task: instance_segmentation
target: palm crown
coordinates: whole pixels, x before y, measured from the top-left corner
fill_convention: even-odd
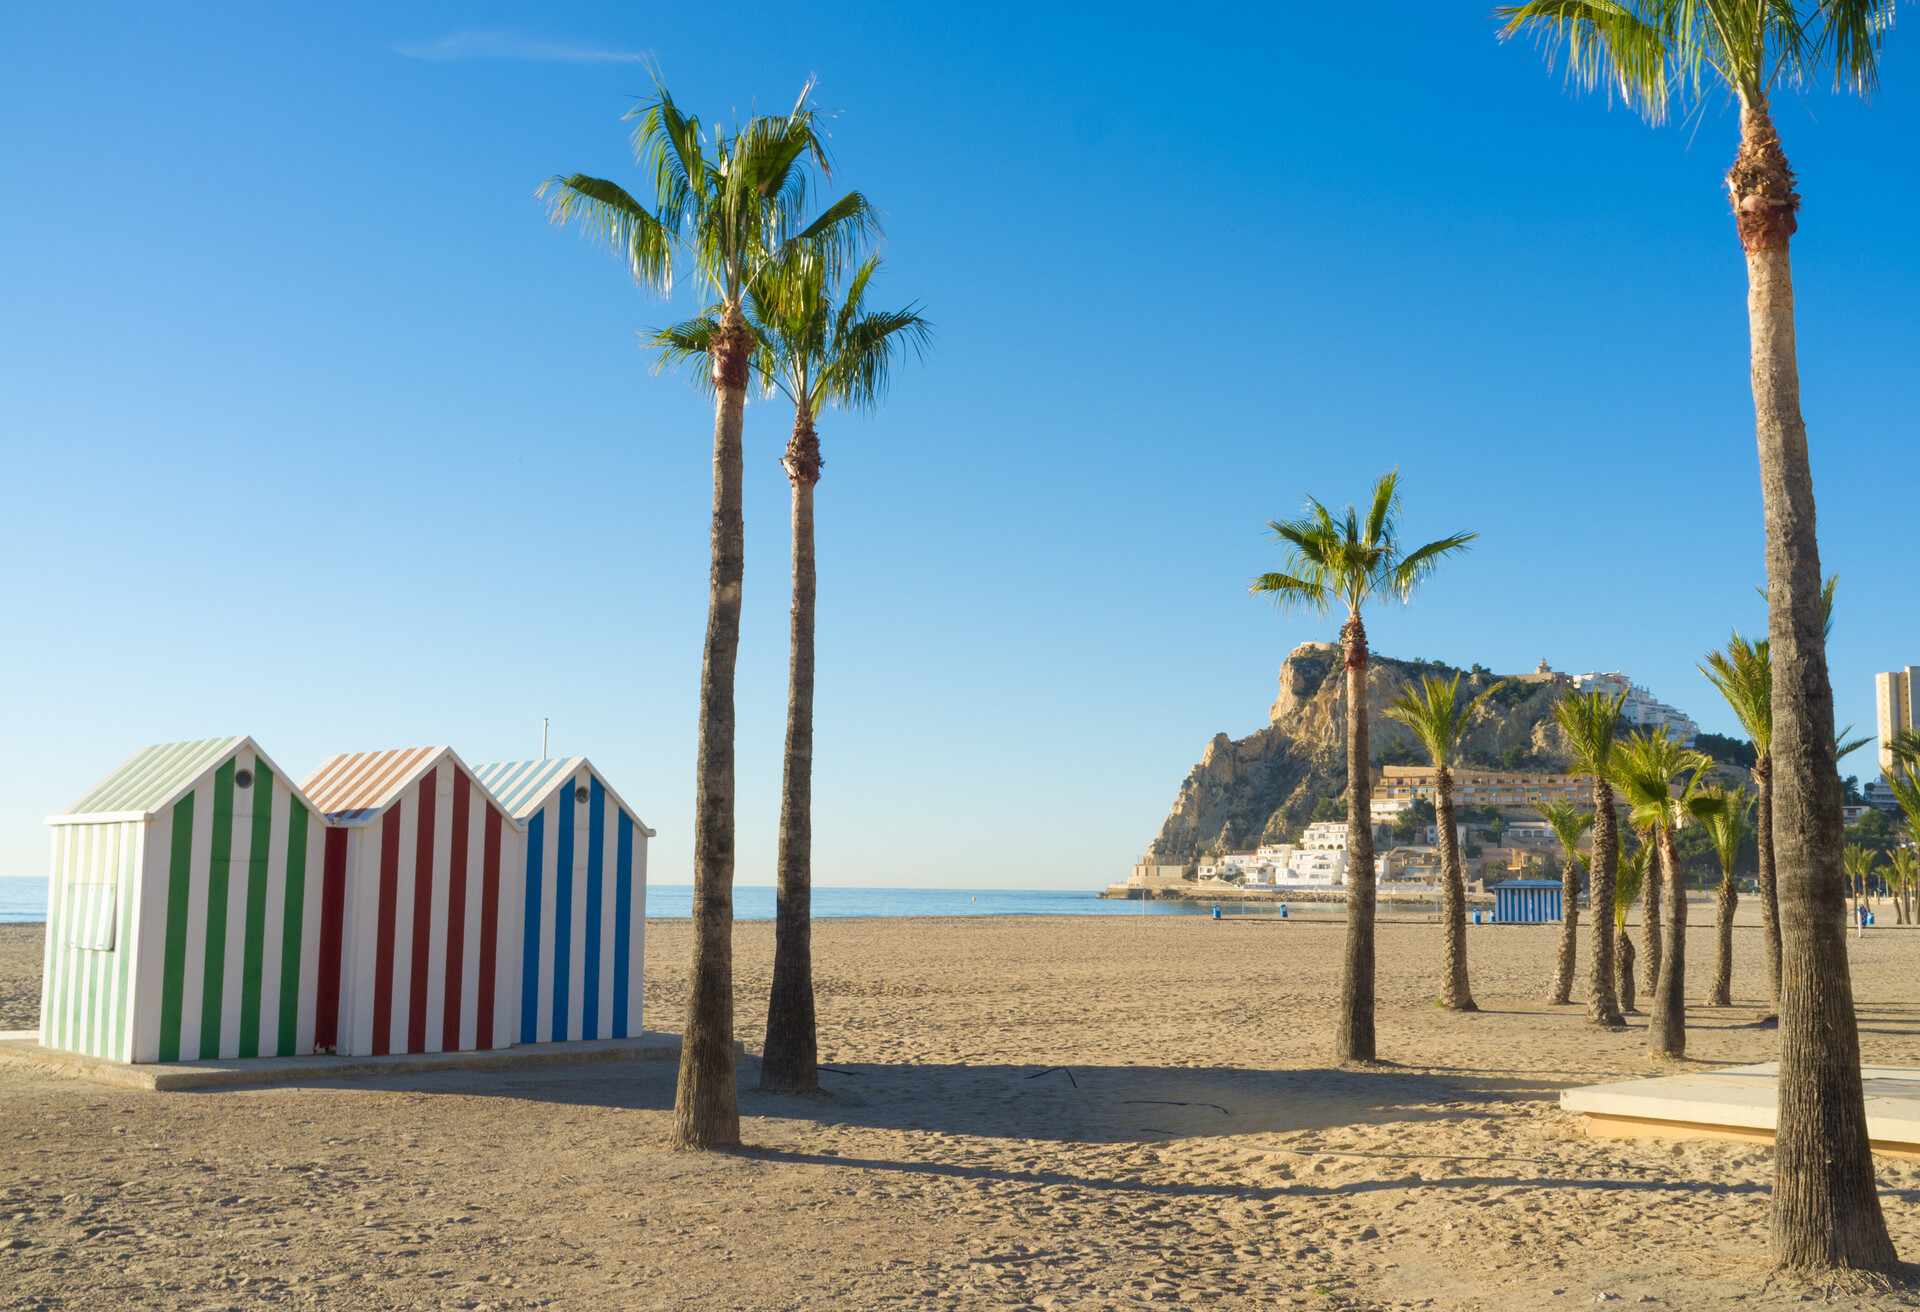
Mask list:
[[[1831,68],[1837,85],[1865,93],[1876,83],[1879,45],[1893,18],[1894,0],[1815,0],[1808,15],[1797,0],[1532,0],[1495,9],[1504,38],[1527,32],[1537,37],[1551,59],[1564,55],[1568,80],[1587,90],[1603,84],[1654,123],[1662,122],[1676,99],[1683,108],[1700,103],[1709,82],[1716,82],[1749,103],[1762,103],[1777,84],[1799,82],[1821,64]]]
[[[1534,808],[1553,830],[1565,854],[1571,859],[1581,859],[1583,855],[1579,850],[1579,844],[1583,835],[1592,827],[1594,816],[1591,811],[1582,810],[1566,800],[1554,799],[1536,804]]]
[[[1617,875],[1613,891],[1615,925],[1624,926],[1625,916],[1637,900],[1643,888],[1650,864],[1653,849],[1649,843],[1642,841],[1630,851],[1623,849],[1619,855]]]
[[[583,174],[555,175],[537,189],[555,223],[575,221],[624,257],[634,281],[663,294],[672,291],[677,246],[691,256],[695,278],[726,307],[739,307],[770,269],[799,245],[810,247],[836,268],[877,228],[873,210],[860,192],[847,193],[802,227],[808,187],[808,162],[826,176],[831,168],[809,104],[810,82],[786,116],[755,116],[730,133],[712,130],[680,110],[665,86],[655,78],[656,100],[631,111],[634,157],[651,175],[654,204],[651,210],[615,182]]]
[[[1352,504],[1338,517],[1317,499],[1309,498],[1307,514],[1299,519],[1270,522],[1272,533],[1290,548],[1286,571],[1262,574],[1252,583],[1251,592],[1272,595],[1278,602],[1324,611],[1338,601],[1356,615],[1366,601],[1382,595],[1405,600],[1442,559],[1465,550],[1477,533],[1457,533],[1403,553],[1397,538],[1397,518],[1400,507],[1396,473],[1391,472],[1378,479],[1364,517]]]
[[[1608,780],[1626,693],[1622,692],[1612,696],[1596,691],[1569,693],[1553,706],[1555,719],[1568,739],[1575,772]]]
[[[1749,819],[1754,799],[1743,789],[1727,789],[1702,786],[1697,795],[1700,805],[1696,807],[1703,829],[1712,845],[1725,876],[1731,878],[1740,848],[1752,831]]]
[[[1700,777],[1712,764],[1711,759],[1699,752],[1685,748],[1664,728],[1635,732],[1622,741],[1612,755],[1611,780],[1631,810],[1631,822],[1638,828],[1650,830],[1678,828],[1688,817],[1706,818],[1717,806],[1700,792]],[[1688,775],[1677,797],[1671,786]]]
[[[1720,693],[1752,741],[1756,754],[1761,757],[1769,756],[1771,749],[1772,717],[1771,694],[1771,665],[1767,640],[1750,641],[1736,631],[1731,636],[1726,650],[1710,652],[1699,668]]]
[[[1461,676],[1456,673],[1450,680],[1427,674],[1405,687],[1398,699],[1386,708],[1385,714],[1409,728],[1423,744],[1436,767],[1449,767],[1464,730],[1475,712],[1504,683],[1496,683],[1465,702],[1459,696]]]

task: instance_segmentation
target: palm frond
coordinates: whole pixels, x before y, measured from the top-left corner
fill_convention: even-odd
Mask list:
[[[1578,850],[1581,838],[1593,825],[1594,813],[1577,807],[1571,802],[1561,799],[1534,803],[1534,809],[1552,828],[1564,852],[1571,857],[1581,856]]]
[[[706,392],[713,390],[710,354],[713,340],[720,330],[719,317],[714,311],[646,334],[644,340],[656,353],[655,372],[684,372],[697,387]]]
[[[1626,692],[1610,696],[1595,689],[1584,692],[1568,692],[1553,708],[1554,719],[1569,740],[1576,772],[1605,779],[1609,776],[1612,757],[1618,736]]]
[[[1270,595],[1281,605],[1325,612],[1330,606],[1331,594],[1323,583],[1282,573],[1266,573],[1256,577],[1250,586],[1250,593]]]
[[[1874,737],[1868,736],[1849,739],[1848,735],[1852,733],[1853,726],[1849,724],[1836,732],[1835,739],[1835,748],[1836,760],[1842,759],[1875,741]]]
[[[1418,584],[1430,576],[1441,560],[1465,551],[1478,536],[1476,531],[1455,534],[1423,545],[1399,560],[1395,565],[1392,574],[1392,591],[1403,600],[1408,599]]]
[[[557,224],[576,221],[587,233],[624,257],[633,280],[664,295],[672,292],[672,236],[667,227],[617,183],[578,173],[551,177],[536,190],[536,198],[547,200],[549,220]]]
[[[1770,753],[1772,723],[1770,654],[1767,639],[1751,642],[1735,631],[1731,636],[1725,651],[1710,651],[1699,668],[1725,700],[1754,744],[1757,753],[1763,757]]]
[[[1568,82],[1587,91],[1601,85],[1656,124],[1665,118],[1672,90],[1669,78],[1669,37],[1664,25],[1635,12],[1641,7],[1613,0],[1534,0],[1521,4],[1495,7],[1503,41],[1525,33],[1534,37],[1550,65],[1563,58]]]

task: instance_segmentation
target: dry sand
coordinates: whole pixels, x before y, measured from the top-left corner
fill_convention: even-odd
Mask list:
[[[1807,1295],[1767,1280],[1768,1150],[1734,1144],[1591,1141],[1555,1103],[1564,1086],[1648,1073],[1643,1016],[1624,1034],[1589,1028],[1580,1009],[1540,1006],[1556,930],[1486,927],[1469,932],[1478,1015],[1442,1014],[1429,1001],[1441,943],[1433,925],[1380,927],[1380,1070],[1326,1068],[1342,928],[1327,924],[1117,918],[822,922],[815,937],[827,1098],[743,1096],[745,1152],[701,1156],[665,1151],[674,1069],[665,1062],[395,1078],[382,1083],[165,1095],[109,1090],[0,1065],[0,1306],[31,1308],[488,1308],[1246,1307],[1527,1309],[1625,1304],[1695,1309],[1781,1307]],[[1920,1064],[1920,932],[1879,930],[1851,948],[1868,1060]],[[1756,1020],[1760,936],[1742,930],[1733,1010],[1692,1009],[1689,1048],[1700,1065],[1769,1060],[1777,1042]],[[684,921],[650,927],[646,1014],[656,1028],[678,1028],[689,938]],[[0,928],[0,1028],[31,1024],[38,984],[38,927]],[[738,928],[739,1036],[757,1047],[771,955],[770,925]],[[1901,1251],[1920,1258],[1920,1162],[1882,1162],[1882,1197]],[[1693,998],[1703,995],[1712,939],[1702,927],[1689,937]],[[1836,1304],[1911,1306],[1903,1294]]]

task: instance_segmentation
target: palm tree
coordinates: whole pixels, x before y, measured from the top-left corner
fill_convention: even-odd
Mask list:
[[[1843,868],[1848,880],[1849,892],[1855,902],[1854,915],[1858,916],[1860,903],[1867,898],[1870,881],[1877,867],[1879,855],[1875,850],[1856,844],[1848,844],[1843,851]]]
[[[1777,1009],[1780,989],[1781,935],[1772,832],[1771,740],[1772,722],[1771,665],[1766,638],[1751,642],[1735,631],[1724,651],[1709,652],[1700,668],[1723,697],[1752,742],[1757,757],[1750,773],[1754,784],[1757,873],[1768,971],[1769,1001]]]
[[[1434,800],[1444,886],[1445,946],[1441,1006],[1458,1011],[1478,1011],[1471,994],[1467,967],[1465,885],[1455,824],[1451,769],[1464,729],[1477,711],[1505,683],[1497,682],[1467,701],[1460,700],[1460,674],[1448,679],[1426,674],[1403,690],[1400,696],[1384,713],[1408,727],[1426,748],[1435,769]]]
[[[1650,1009],[1649,1050],[1652,1055],[1676,1058],[1686,1055],[1684,978],[1687,902],[1682,870],[1677,861],[1674,840],[1676,828],[1705,809],[1697,795],[1700,777],[1713,764],[1706,755],[1683,748],[1665,727],[1630,734],[1614,757],[1614,782],[1630,809],[1631,822],[1650,833],[1657,866],[1646,882],[1667,885],[1668,920],[1666,949],[1655,979]],[[1648,895],[1649,917],[1657,913],[1655,899]],[[1678,797],[1672,791],[1677,781],[1682,786]],[[1649,919],[1648,938],[1652,945],[1652,923]]]
[[[789,692],[779,840],[775,954],[761,1067],[762,1090],[804,1093],[818,1088],[817,1035],[810,949],[811,821],[816,579],[814,490],[825,467],[815,421],[827,405],[870,411],[878,404],[906,347],[923,354],[932,328],[915,309],[869,310],[865,295],[881,261],[870,254],[848,279],[836,307],[829,262],[812,250],[800,247],[748,292],[748,320],[757,343],[753,361],[769,392],[781,393],[794,408],[793,428],[782,463],[791,488],[792,562]],[[711,313],[661,331],[654,337],[664,360],[698,365],[706,360],[721,326]]]
[[[1599,908],[1612,905],[1620,857],[1614,796],[1609,777],[1625,692],[1610,697],[1596,690],[1566,694],[1554,707],[1555,720],[1569,741],[1572,772],[1590,775],[1593,786],[1590,903],[1595,909],[1592,960],[1589,977],[1588,1019],[1601,1026],[1618,1027],[1624,1024],[1615,984],[1613,954],[1614,938]]]
[[[1712,803],[1702,817],[1703,828],[1713,847],[1723,875],[1716,899],[1716,957],[1714,979],[1707,1005],[1722,1007],[1731,1006],[1731,983],[1734,916],[1738,899],[1735,877],[1735,867],[1741,846],[1753,830],[1748,820],[1754,804],[1753,799],[1741,789],[1702,788],[1701,795]]]
[[[1528,30],[1543,38],[1550,55],[1564,49],[1570,78],[1589,88],[1602,81],[1657,124],[1676,98],[1686,110],[1722,89],[1739,105],[1740,145],[1725,179],[1747,268],[1751,370],[1767,552],[1770,648],[1775,665],[1773,726],[1773,844],[1780,871],[1783,944],[1779,1091],[1772,1232],[1774,1259],[1787,1269],[1890,1269],[1896,1260],[1875,1189],[1839,893],[1843,822],[1832,746],[1833,698],[1820,619],[1821,574],[1806,427],[1801,413],[1789,248],[1800,197],[1771,115],[1775,89],[1800,84],[1828,60],[1837,84],[1865,94],[1876,82],[1880,43],[1892,20],[1893,0],[1529,0],[1497,9],[1506,37]]]
[[[1636,1010],[1634,973],[1635,951],[1626,929],[1626,918],[1646,879],[1653,850],[1651,844],[1643,840],[1629,851],[1623,850],[1618,857],[1618,874],[1614,889],[1612,919],[1614,928],[1618,986],[1620,1005],[1624,1012],[1631,1013]]]
[[[1397,473],[1389,472],[1376,482],[1364,516],[1351,504],[1339,518],[1317,499],[1309,498],[1306,514],[1300,519],[1270,522],[1271,531],[1289,549],[1285,572],[1264,573],[1251,584],[1252,593],[1270,595],[1280,604],[1324,612],[1338,603],[1347,611],[1340,635],[1347,696],[1348,913],[1341,1010],[1336,1039],[1337,1060],[1372,1062],[1376,1055],[1374,980],[1375,863],[1371,837],[1367,683],[1368,647],[1361,612],[1365,604],[1388,596],[1408,601],[1415,589],[1443,560],[1464,551],[1477,533],[1458,533],[1403,552],[1396,533],[1400,504]]]
[[[1549,1005],[1569,1004],[1576,957],[1578,926],[1579,870],[1585,858],[1579,847],[1581,839],[1594,822],[1594,813],[1580,810],[1569,802],[1557,799],[1534,805],[1536,810],[1554,831],[1563,852],[1562,886],[1563,916],[1554,981],[1548,999]],[[1593,911],[1597,921],[1606,921],[1607,912],[1596,903]]]
[[[1916,884],[1920,882],[1920,857],[1911,847],[1900,847],[1889,855],[1888,879],[1895,892],[1898,923],[1914,924],[1912,897]]]
[[[755,116],[730,133],[708,129],[679,108],[658,78],[654,100],[631,111],[635,157],[650,177],[655,205],[650,210],[615,182],[578,173],[552,177],[538,189],[555,223],[576,221],[623,257],[635,282],[664,294],[671,290],[677,250],[690,262],[695,279],[715,298],[717,326],[708,353],[715,406],[709,607],[700,686],[694,856],[692,980],[677,1084],[673,1142],[683,1148],[718,1148],[739,1143],[734,1057],[731,942],[734,857],[734,677],[739,634],[743,564],[741,439],[754,336],[746,320],[747,301],[773,267],[803,246],[835,265],[874,228],[872,210],[858,193],[849,193],[803,225],[809,160],[823,175],[829,166],[809,103],[810,83],[787,116]]]

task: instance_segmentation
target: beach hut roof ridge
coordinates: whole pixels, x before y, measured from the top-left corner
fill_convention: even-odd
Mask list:
[[[584,767],[590,772],[617,806],[625,811],[650,838],[657,835],[624,799],[592,762],[583,755],[482,763],[474,768],[475,777],[491,790],[509,815],[522,822],[544,806],[549,796]]]
[[[318,810],[292,776],[273,761],[251,736],[242,735],[150,745],[139,749],[62,814],[47,818],[49,824],[83,823],[105,819],[143,819],[168,809],[189,791],[204,774],[246,748],[287,786],[295,799],[314,811]]]
[[[349,826],[363,825],[383,813],[413,785],[444,761],[451,761],[478,784],[484,794],[508,816],[509,824],[519,825],[469,765],[450,746],[441,745],[341,753],[327,759],[307,778],[304,787],[330,823]]]

